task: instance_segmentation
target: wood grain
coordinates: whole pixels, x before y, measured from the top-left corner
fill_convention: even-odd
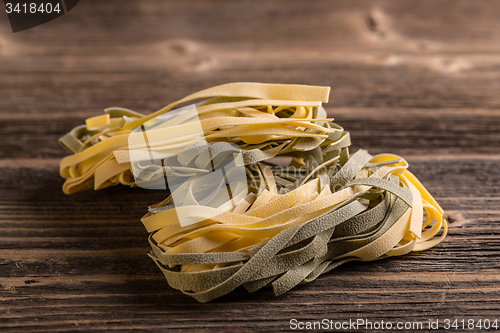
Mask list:
[[[129,331],[151,332],[166,331],[268,332],[290,330],[290,319],[313,321],[327,320],[418,321],[477,318],[500,320],[500,153],[500,94],[500,1],[426,0],[417,2],[392,0],[286,1],[225,1],[86,0],[58,20],[13,35],[6,19],[0,20],[0,264],[0,327],[3,332]],[[164,199],[166,192],[117,187],[65,196],[62,192],[57,162],[67,154],[56,144],[59,137],[88,117],[101,114],[104,108],[121,105],[147,114],[202,88],[234,81],[298,83],[332,86],[330,101],[326,106],[328,113],[352,135],[352,151],[365,148],[371,153],[393,152],[408,159],[412,171],[441,204],[450,223],[449,235],[441,245],[427,251],[368,263],[350,263],[276,298],[269,288],[249,295],[242,287],[208,304],[201,304],[169,287],[156,265],[148,257],[147,233],[139,221],[149,205]]]
[[[462,154],[475,154],[492,155],[497,153],[500,146],[500,113],[494,110],[474,109],[429,109],[405,108],[390,109],[378,108],[339,108],[327,107],[328,114],[339,124],[351,133],[353,145],[351,150],[366,149],[373,154],[389,151],[404,156],[435,154],[439,155]],[[0,158],[62,158],[68,154],[57,143],[58,139],[74,127],[85,123],[86,117],[103,114],[101,110],[97,110],[87,114],[78,112],[40,115],[35,114],[28,117],[22,114],[0,116],[0,132],[17,139],[0,142]],[[43,135],[43,140],[38,139]]]

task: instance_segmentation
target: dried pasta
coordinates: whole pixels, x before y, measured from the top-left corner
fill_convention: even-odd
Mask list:
[[[329,87],[248,83],[233,83],[212,88],[193,94],[148,116],[123,108],[107,109],[105,115],[91,118],[61,138],[60,143],[73,154],[61,160],[60,173],[66,180],[62,190],[68,194],[91,188],[99,189],[118,184],[140,186],[140,181],[147,183],[165,181],[165,171],[186,180],[162,202],[151,206],[142,221],[150,235],[151,257],[162,271],[170,285],[202,303],[227,294],[241,285],[251,292],[270,285],[278,296],[299,284],[309,282],[347,261],[369,261],[428,249],[440,243],[447,234],[447,223],[443,216],[443,210],[408,168],[408,163],[401,157],[391,154],[370,155],[365,149],[349,154],[350,137],[348,132],[328,118],[321,104],[328,101]],[[245,185],[222,181],[207,185],[203,178],[218,167],[237,156],[242,160],[225,169],[229,178],[237,169],[245,172]],[[186,112],[158,121],[160,117],[178,105],[203,98],[196,106],[197,121]],[[290,162],[283,166],[269,161],[278,156],[287,156]],[[143,165],[152,157],[163,161],[161,165]],[[133,129],[148,127],[147,141],[141,141],[144,134]],[[230,190],[230,200],[224,200]]]

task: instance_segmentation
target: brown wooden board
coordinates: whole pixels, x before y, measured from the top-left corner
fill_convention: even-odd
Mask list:
[[[500,1],[435,0],[417,1],[381,0],[367,1],[218,1],[83,0],[69,13],[42,26],[12,34],[6,15],[0,14],[0,331],[7,332],[110,331],[211,331],[266,332],[290,330],[290,320],[309,321],[333,320],[418,321],[427,325],[429,320],[500,319],[500,73]],[[117,187],[67,196],[62,193],[57,161],[68,154],[57,145],[57,138],[109,106],[123,106],[146,114],[198,90],[218,84],[237,81],[250,81],[331,85],[330,103],[325,105],[330,116],[352,134],[352,151],[363,148],[373,154],[391,151],[408,159],[411,169],[444,208],[451,223],[447,240],[431,250],[367,263],[350,263],[276,298],[270,288],[251,294],[241,288],[208,304],[201,304],[168,286],[160,271],[147,255],[150,248],[140,219],[147,211],[147,206],[164,199],[166,192]]]

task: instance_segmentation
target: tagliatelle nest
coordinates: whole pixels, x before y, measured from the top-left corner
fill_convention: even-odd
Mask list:
[[[62,189],[68,194],[90,188],[99,189],[118,184],[155,188],[170,187],[171,195],[164,201],[150,207],[142,221],[150,235],[152,251],[150,255],[164,274],[169,284],[201,302],[209,301],[242,286],[251,292],[270,285],[278,296],[300,283],[309,282],[345,262],[356,260],[367,261],[428,249],[440,243],[446,235],[447,225],[442,209],[413,174],[409,173],[407,162],[399,156],[388,154],[372,156],[363,150],[349,155],[350,136],[341,127],[331,122],[321,104],[328,101],[329,87],[249,83],[235,83],[214,87],[191,95],[148,116],[120,108],[107,109],[105,115],[88,119],[87,124],[76,128],[60,139],[61,144],[73,153],[61,161],[61,176],[67,179]],[[193,107],[167,112],[179,104],[201,99],[206,99]],[[292,161],[284,167],[268,161],[277,156],[288,156]]]

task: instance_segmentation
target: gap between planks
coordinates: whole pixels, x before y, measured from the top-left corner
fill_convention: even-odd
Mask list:
[[[490,282],[495,281],[500,282],[500,274],[495,270],[490,271],[472,272],[416,272],[396,274],[385,272],[379,272],[375,275],[372,273],[367,274],[355,273],[349,273],[322,275],[330,280],[337,280],[354,279],[383,281],[387,280],[396,281],[423,281],[444,282],[449,283],[453,282],[484,281]],[[23,282],[29,278],[39,280],[34,286],[39,284],[56,283],[61,282],[65,283],[70,282],[115,282],[118,280],[126,280],[151,279],[165,281],[163,275],[135,275],[105,274],[104,275],[72,276],[59,276],[37,277],[26,276],[24,277],[12,277],[2,281],[10,281],[17,286],[28,286]],[[90,252],[99,252],[97,251],[87,251]]]
[[[493,116],[500,117],[498,109],[472,108],[425,108],[400,106],[378,107],[342,107],[330,106],[328,103],[323,105],[327,112],[328,117],[334,117],[337,115],[356,115],[369,114],[371,118],[376,112],[379,113],[393,115],[407,115],[420,116],[429,115],[434,118],[438,115]],[[66,119],[76,119],[81,118],[83,123],[85,119],[103,114],[105,109],[113,106],[103,106],[101,113],[93,109],[87,113],[82,111],[69,113],[61,112],[52,112],[36,114],[28,114],[12,113],[4,114],[0,113],[0,121],[5,120],[15,120],[24,121],[27,119],[34,120],[38,119],[43,120],[51,120],[58,121]],[[153,113],[159,110],[153,109],[148,112]]]
[[[445,155],[439,154],[428,154],[424,155],[405,155],[403,159],[410,160],[478,160],[500,160],[500,154],[449,154]],[[32,159],[26,158],[6,158],[0,160],[0,167],[26,166],[33,167],[38,167],[42,166],[45,167],[58,167],[61,160],[60,158],[36,158]]]

